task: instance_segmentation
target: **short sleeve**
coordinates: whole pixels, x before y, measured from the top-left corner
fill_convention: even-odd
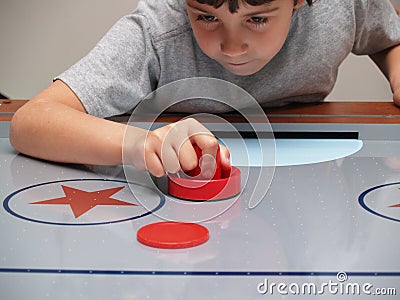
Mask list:
[[[400,19],[389,0],[354,0],[355,10],[356,33],[354,45],[352,51],[354,54],[361,55],[366,55],[373,54],[398,44],[400,44]]]
[[[80,100],[89,114],[99,117],[106,117],[126,113],[130,111],[157,86],[157,80],[160,71],[158,58],[154,49],[150,32],[145,17],[137,13],[133,13],[118,21],[90,52],[74,65],[56,78],[61,80],[68,85]]]

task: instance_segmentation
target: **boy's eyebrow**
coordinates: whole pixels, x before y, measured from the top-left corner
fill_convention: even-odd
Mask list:
[[[189,7],[196,10],[200,11],[204,13],[209,13],[211,12],[202,9],[198,7],[194,6],[187,1],[186,3],[188,7]]]
[[[250,16],[260,14],[269,13],[274,12],[280,9],[280,7],[267,7],[258,11],[255,11],[245,15],[246,16]]]
[[[250,16],[259,14],[270,13],[279,10],[279,7],[266,7],[258,11],[255,11],[245,15],[246,16]],[[186,2],[187,6],[198,11],[205,13],[210,14],[210,12],[201,8],[197,7],[193,5],[187,1]]]

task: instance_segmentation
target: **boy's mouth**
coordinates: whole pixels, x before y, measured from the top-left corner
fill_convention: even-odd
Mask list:
[[[242,66],[247,64],[249,62],[244,62],[242,63],[228,63],[229,65],[234,66]]]

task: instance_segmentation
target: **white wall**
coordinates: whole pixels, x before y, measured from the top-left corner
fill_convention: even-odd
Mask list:
[[[52,78],[67,68],[90,50],[117,19],[133,10],[137,3],[137,0],[34,0],[0,0],[0,92],[14,99],[28,99],[44,88],[50,83]],[[352,55],[345,62],[340,69],[339,78],[334,90],[328,98],[330,100],[391,100],[391,94],[389,86],[385,79],[367,57],[356,57]],[[400,5],[400,0],[393,1]]]
[[[88,52],[115,22],[122,16],[132,11],[137,6],[137,0],[0,0],[0,92],[14,99],[30,98],[51,83],[52,78],[63,71]]]
[[[392,93],[389,84],[386,79],[376,66],[368,57],[363,56],[363,57],[352,55],[350,55],[342,65],[339,71],[339,77],[334,89],[328,98],[328,100],[341,101],[345,100],[376,101],[392,101]],[[400,0],[391,0],[398,7],[400,7]]]
[[[334,89],[328,97],[327,100],[332,101],[392,101],[392,95],[389,83],[377,67],[370,59],[369,57],[363,56],[356,56],[351,54],[340,67],[339,72],[338,79],[335,85]]]

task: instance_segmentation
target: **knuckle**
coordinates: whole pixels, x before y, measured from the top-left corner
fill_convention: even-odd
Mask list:
[[[192,117],[187,117],[182,120],[184,121],[189,121],[196,120]]]
[[[187,161],[189,162],[185,163],[185,170],[192,170],[196,168],[198,164],[199,163],[195,160],[191,160],[193,161]]]
[[[218,142],[216,138],[214,137],[216,136],[210,136],[208,140],[207,138],[206,145],[209,148],[217,148],[218,146]]]
[[[189,117],[183,120],[182,121],[182,122],[191,123],[199,123],[197,120],[192,117]]]

